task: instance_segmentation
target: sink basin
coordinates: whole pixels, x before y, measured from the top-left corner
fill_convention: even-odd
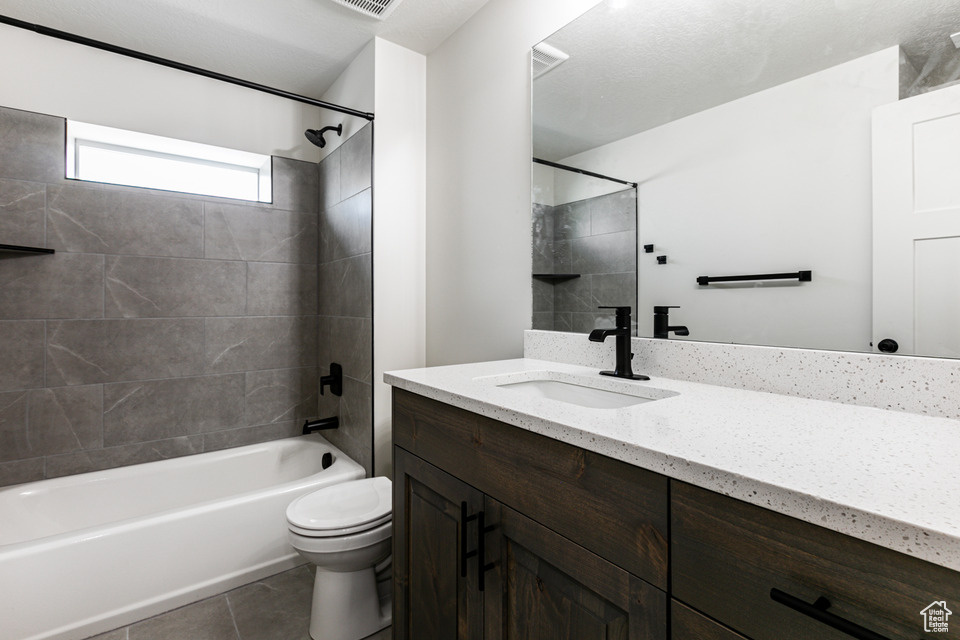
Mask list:
[[[551,371],[538,371],[487,377],[483,380],[500,388],[524,394],[532,398],[542,398],[577,405],[583,407],[602,409],[613,409],[629,407],[654,401],[677,395],[676,392],[638,385],[631,382],[609,379],[597,379]]]
[[[533,380],[529,381],[498,385],[498,387],[512,389],[534,397],[551,399],[590,408],[620,408],[650,402],[656,399],[625,394],[552,380]]]

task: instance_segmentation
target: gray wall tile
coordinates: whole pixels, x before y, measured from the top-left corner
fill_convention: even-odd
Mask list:
[[[61,254],[50,255],[14,256],[0,256],[0,319],[34,319],[95,318],[103,316],[103,256],[90,254]]]
[[[328,353],[329,360],[320,362],[325,366],[332,362],[337,362],[343,366],[343,375],[368,384],[372,381],[372,351],[373,329],[372,320],[368,318],[338,317],[330,317],[328,322],[329,330],[328,338],[330,345]]]
[[[317,266],[312,264],[268,263],[249,262],[247,266],[247,297],[246,314],[251,315],[312,315],[317,313],[318,301],[318,277]]]
[[[117,447],[98,449],[62,455],[46,457],[46,477],[50,478],[155,461],[202,452],[202,436],[188,436],[145,443],[141,443]]]
[[[5,178],[43,182],[54,182],[63,181],[65,174],[65,120],[61,118],[13,109],[0,107],[0,178]]]
[[[551,281],[547,281],[533,277],[532,285],[533,295],[533,313],[552,313],[554,310],[554,296],[555,284]]]
[[[170,438],[244,426],[244,374],[237,374],[106,384],[103,389],[103,440],[106,447]]]
[[[206,338],[204,357],[206,371],[210,373],[270,369],[292,368],[316,365],[317,345],[317,319],[313,316],[294,317],[209,318],[205,320]]]
[[[635,231],[637,227],[636,190],[630,189],[623,191],[591,199],[590,215],[591,219],[591,236],[630,230]]]
[[[0,391],[34,388],[44,386],[44,321],[0,321],[0,353],[5,364],[0,368]]]
[[[554,331],[554,316],[553,312],[533,312],[532,328],[537,330]]]
[[[31,454],[27,435],[28,397],[28,391],[0,393],[0,461],[6,461],[32,457],[39,454]]]
[[[340,188],[340,173],[341,169],[340,156],[341,158],[340,149],[339,147],[321,161],[319,165],[319,205],[321,210],[331,207],[341,201]]]
[[[326,367],[333,361],[332,356],[333,351],[330,338],[332,327],[333,316],[322,315],[318,317],[318,357],[317,362],[320,367]]]
[[[273,210],[257,207],[205,203],[205,257],[218,259],[272,262],[316,263],[318,251],[317,215]]]
[[[556,282],[554,286],[554,306],[556,312],[590,312],[595,311],[596,307],[593,303],[591,286],[592,276],[586,274],[578,278]]]
[[[318,167],[316,163],[309,162],[274,156],[272,162],[273,206],[280,209],[314,214],[318,212],[319,201],[318,196],[318,184],[319,178]]]
[[[302,429],[302,422],[291,421],[287,422],[232,429],[203,434],[203,451],[214,451],[264,442],[301,435]]]
[[[245,375],[246,404],[245,423],[250,426],[293,421],[302,423],[306,419],[317,415],[318,378],[317,368],[313,366],[304,368],[261,371],[248,371]]]
[[[202,235],[203,231],[202,203],[180,197],[167,197],[124,190],[69,185],[47,187],[47,243],[59,251],[150,256],[185,257],[203,257]]]
[[[188,376],[200,374],[203,369],[202,357],[204,337],[203,319],[108,319],[104,320],[52,321],[48,323],[46,350],[47,384],[52,386],[84,384]]]
[[[372,313],[372,269],[370,253],[321,265],[320,269],[319,298],[319,311],[321,315],[361,317],[370,317]]]
[[[532,227],[533,273],[554,273],[554,208],[549,205],[533,204]]]
[[[0,236],[2,243],[32,246],[43,246],[45,242],[45,205],[46,189],[44,184],[39,183],[0,179]]]
[[[346,199],[370,187],[372,174],[372,160],[373,128],[372,124],[368,124],[341,145],[339,149],[341,153],[340,161],[341,165],[340,182],[341,198]]]
[[[245,309],[246,264],[239,262],[132,257],[107,257],[105,280],[105,315],[109,317],[182,317],[243,315]]]
[[[31,454],[50,455],[102,447],[102,388],[98,385],[40,389],[28,391],[28,440]]]
[[[5,486],[37,481],[44,479],[44,474],[45,458],[33,458],[29,459],[0,463],[0,486]]]
[[[336,446],[366,469],[368,475],[372,474],[372,451],[373,443],[372,420],[372,386],[345,377],[343,395],[340,401],[340,427],[336,430],[325,432],[325,436]]]
[[[602,305],[609,306],[624,306],[628,304],[632,307],[631,316],[635,321],[637,317],[636,301],[637,297],[637,277],[635,272],[612,274],[598,274],[592,276],[591,289],[592,303],[594,307]]]
[[[320,251],[319,260],[323,263],[372,252],[372,210],[371,189],[367,189],[354,196],[320,213]]]
[[[618,273],[636,269],[636,251],[637,237],[634,231],[626,231],[596,236],[592,236],[571,240],[574,272],[583,273]]]
[[[591,235],[590,200],[559,205],[554,208],[555,222],[554,234],[556,240],[579,238]]]
[[[299,417],[317,414],[317,354],[332,345],[319,346],[318,299],[319,212],[322,201],[332,206],[341,202],[341,153],[339,149],[321,165],[277,158],[274,163],[274,203],[261,205],[211,197],[64,179],[64,119],[0,108],[0,242],[54,247],[57,255],[0,261],[0,382],[4,417],[0,419],[0,485],[148,461],[299,434],[300,423],[283,417],[287,412]],[[369,250],[369,191],[336,210],[338,224],[346,222],[347,235],[338,235],[337,256]],[[369,258],[367,267],[346,276],[327,296],[360,296],[360,303],[335,303],[343,311],[370,317]],[[365,346],[356,342],[357,327],[327,324],[322,335],[336,339],[349,373],[360,371]],[[351,189],[369,180],[370,150],[366,149],[366,169],[357,165],[363,145],[370,146],[369,130],[354,143],[346,178]],[[336,416],[340,399],[326,395],[323,411]]]

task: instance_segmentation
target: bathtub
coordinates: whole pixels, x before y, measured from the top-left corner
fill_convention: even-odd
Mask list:
[[[287,541],[285,510],[293,498],[321,487],[364,477],[364,469],[317,434],[220,451],[19,485],[0,490],[0,640],[80,639],[128,624],[262,578],[303,563]]]

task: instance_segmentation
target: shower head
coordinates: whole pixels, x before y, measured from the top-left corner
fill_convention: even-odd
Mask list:
[[[305,137],[313,144],[321,148],[325,147],[326,143],[323,136],[325,132],[331,131],[335,131],[338,136],[342,136],[342,124],[335,126],[328,126],[319,130],[315,129],[307,129],[305,132]]]

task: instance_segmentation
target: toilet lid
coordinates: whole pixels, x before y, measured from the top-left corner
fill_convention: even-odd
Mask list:
[[[291,527],[305,532],[354,531],[377,525],[390,519],[392,507],[392,482],[386,477],[376,477],[341,483],[323,488],[294,500],[287,508],[287,519]]]

